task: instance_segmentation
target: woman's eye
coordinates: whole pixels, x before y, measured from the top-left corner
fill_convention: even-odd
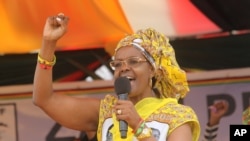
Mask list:
[[[137,64],[138,62],[138,60],[132,59],[130,61],[129,59],[129,64]]]
[[[121,66],[121,62],[116,62],[114,66],[116,67],[120,67]]]

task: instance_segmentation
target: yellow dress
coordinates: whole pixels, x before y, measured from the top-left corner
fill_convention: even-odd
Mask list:
[[[164,99],[154,98],[145,98],[136,104],[135,107],[140,116],[146,121],[146,125],[152,129],[154,137],[159,141],[165,141],[170,133],[176,128],[188,122],[192,129],[193,137],[193,141],[198,141],[200,133],[200,126],[196,115],[192,108],[184,105],[178,104],[177,100],[173,98],[166,98]],[[119,126],[119,122],[116,120],[115,111],[112,111],[112,107],[117,99],[111,95],[107,95],[101,102],[100,108],[98,129],[97,133],[97,137],[99,141],[138,141],[132,132],[132,128],[128,127],[127,138],[125,139],[120,138]]]

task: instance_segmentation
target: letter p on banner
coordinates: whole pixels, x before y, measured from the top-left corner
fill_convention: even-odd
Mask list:
[[[249,141],[250,137],[250,125],[230,125],[230,141]]]

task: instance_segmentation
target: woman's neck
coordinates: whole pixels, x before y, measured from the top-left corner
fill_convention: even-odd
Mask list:
[[[132,101],[132,102],[134,105],[143,99],[149,97],[156,97],[156,96],[153,90],[152,90],[149,92],[137,95],[133,97],[129,97],[129,100]]]

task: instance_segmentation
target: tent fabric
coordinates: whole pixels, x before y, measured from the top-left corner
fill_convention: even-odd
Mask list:
[[[249,8],[250,4],[248,1],[220,0],[222,1],[198,0],[184,0],[180,1],[174,0],[160,0],[154,1],[136,0],[77,0],[53,1],[45,0],[41,1],[25,0],[2,0],[0,3],[0,18],[1,16],[0,29],[1,45],[0,54],[15,54],[37,52],[41,44],[43,28],[46,18],[49,16],[55,15],[62,12],[70,18],[68,33],[58,42],[58,50],[64,50],[87,49],[102,47],[106,49],[111,54],[118,40],[128,34],[134,32],[139,29],[144,28],[151,27],[156,29],[172,39],[187,37],[193,37],[200,36],[204,34],[212,34],[227,31],[235,33],[235,30],[250,30],[250,22],[249,18],[250,12]]]
[[[249,18],[250,14],[249,5],[250,7],[250,2],[248,1],[244,1],[226,0],[190,0],[196,7],[217,25],[224,31],[240,30],[245,29],[249,29],[250,27],[250,20]]]
[[[132,31],[124,16],[119,4],[116,0],[76,0],[54,1],[46,0],[42,1],[24,0],[4,0],[0,2],[0,15],[1,19],[0,30],[1,30],[0,35],[2,38],[1,43],[0,53],[30,53],[40,48],[42,37],[42,32],[45,21],[47,17],[62,12],[70,18],[68,32],[58,44],[58,47],[64,47],[64,49],[91,48],[95,48],[100,46],[104,46],[110,42],[114,42],[118,39],[124,36],[124,33],[131,33]]]
[[[1,43],[0,53],[4,54],[15,53],[28,53],[37,51],[40,47],[41,43],[43,26],[47,17],[62,12],[70,18],[68,33],[58,42],[58,49],[68,50],[77,49],[86,49],[99,47],[101,46],[105,48],[110,52],[120,38],[127,34],[142,28],[151,27],[155,28],[170,37],[180,37],[206,33],[211,33],[220,31],[220,29],[203,14],[188,0],[177,1],[169,0],[146,1],[144,0],[90,0],[77,0],[53,1],[45,0],[41,1],[27,0],[2,0],[0,3],[0,18],[1,16],[0,31]]]

